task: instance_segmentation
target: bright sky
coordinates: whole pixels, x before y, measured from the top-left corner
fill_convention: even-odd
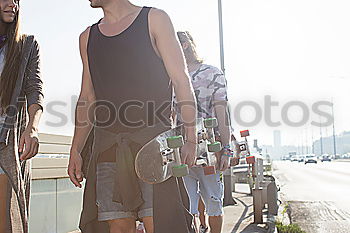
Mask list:
[[[310,108],[314,102],[334,99],[335,123],[337,133],[350,129],[349,93],[350,81],[350,33],[348,29],[350,2],[346,0],[296,0],[292,1],[282,0],[223,0],[224,16],[226,75],[228,81],[230,102],[233,108],[243,101],[255,101],[264,110],[264,96],[271,95],[273,101],[278,101],[280,105],[272,108],[272,121],[281,121],[281,109],[288,101],[303,101],[309,108],[311,113],[309,123],[299,128],[288,127],[285,123],[275,128],[266,126],[264,118],[255,127],[250,127],[252,138],[258,138],[260,144],[273,144],[273,130],[282,130],[282,144],[301,144],[302,138],[311,138],[312,130],[315,138],[319,137],[319,129],[310,125],[311,120],[320,119]],[[45,87],[46,112],[43,117],[40,128],[42,132],[73,135],[73,117],[76,98],[80,90],[82,64],[80,60],[78,45],[79,34],[88,26],[94,23],[103,16],[101,10],[90,8],[88,0],[76,0],[68,2],[40,0],[30,1],[21,1],[23,20],[22,28],[25,33],[36,35],[41,46]],[[170,15],[177,30],[189,30],[196,41],[200,55],[204,58],[205,62],[220,67],[217,3],[215,0],[179,0],[175,1],[165,0],[136,0],[131,2],[139,5],[154,6],[165,10]],[[251,107],[242,108],[242,119],[247,122],[252,121],[255,115]],[[301,109],[293,106],[289,112],[290,119],[296,121],[301,119]],[[63,127],[52,126],[62,120],[64,114],[68,122]],[[49,111],[50,105],[54,101],[60,101],[60,105]],[[247,127],[235,123],[236,132]],[[322,133],[330,135],[333,129],[329,127]],[[53,110],[61,113],[62,116],[53,114]]]

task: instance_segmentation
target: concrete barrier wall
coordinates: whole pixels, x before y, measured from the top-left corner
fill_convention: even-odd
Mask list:
[[[82,189],[78,189],[70,182],[69,178],[58,178],[56,179],[37,179],[32,181],[32,192],[30,206],[29,233],[65,233],[77,230],[82,206]]]

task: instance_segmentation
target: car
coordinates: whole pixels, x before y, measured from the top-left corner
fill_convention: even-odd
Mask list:
[[[305,164],[310,163],[317,163],[317,157],[315,155],[311,154],[312,155],[306,155],[305,158]]]
[[[327,155],[323,155],[321,158],[321,162],[328,161],[330,162],[332,160],[331,157],[332,156]]]
[[[292,156],[290,160],[291,162],[298,161],[298,157],[296,156]]]
[[[299,156],[298,161],[299,162],[304,162],[305,160],[305,156]]]

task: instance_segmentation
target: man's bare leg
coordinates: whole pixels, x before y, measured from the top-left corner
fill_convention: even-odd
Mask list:
[[[210,229],[210,233],[221,233],[223,222],[223,216],[209,216],[209,223]]]
[[[142,219],[143,222],[147,233],[153,233],[154,231],[153,217],[146,217]]]
[[[198,208],[199,214],[200,224],[205,227],[207,227],[205,212],[205,205],[202,199],[202,198],[199,199]]]
[[[5,233],[6,227],[7,226],[6,219],[7,209],[6,211],[7,188],[3,188],[3,187],[7,187],[8,181],[8,179],[6,175],[2,174],[3,175],[0,175],[0,214],[0,233]]]
[[[134,218],[122,218],[124,219],[119,219],[108,221],[109,226],[110,230],[110,233],[135,233],[136,231],[136,222]]]

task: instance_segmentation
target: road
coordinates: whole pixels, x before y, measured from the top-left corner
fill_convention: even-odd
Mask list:
[[[305,231],[312,233],[335,232],[339,233],[342,232],[346,233],[350,232],[350,162],[319,162],[316,164],[308,164],[286,161],[274,162],[274,174],[281,188],[281,196],[284,201],[290,201],[292,212],[292,220],[300,224]]]

